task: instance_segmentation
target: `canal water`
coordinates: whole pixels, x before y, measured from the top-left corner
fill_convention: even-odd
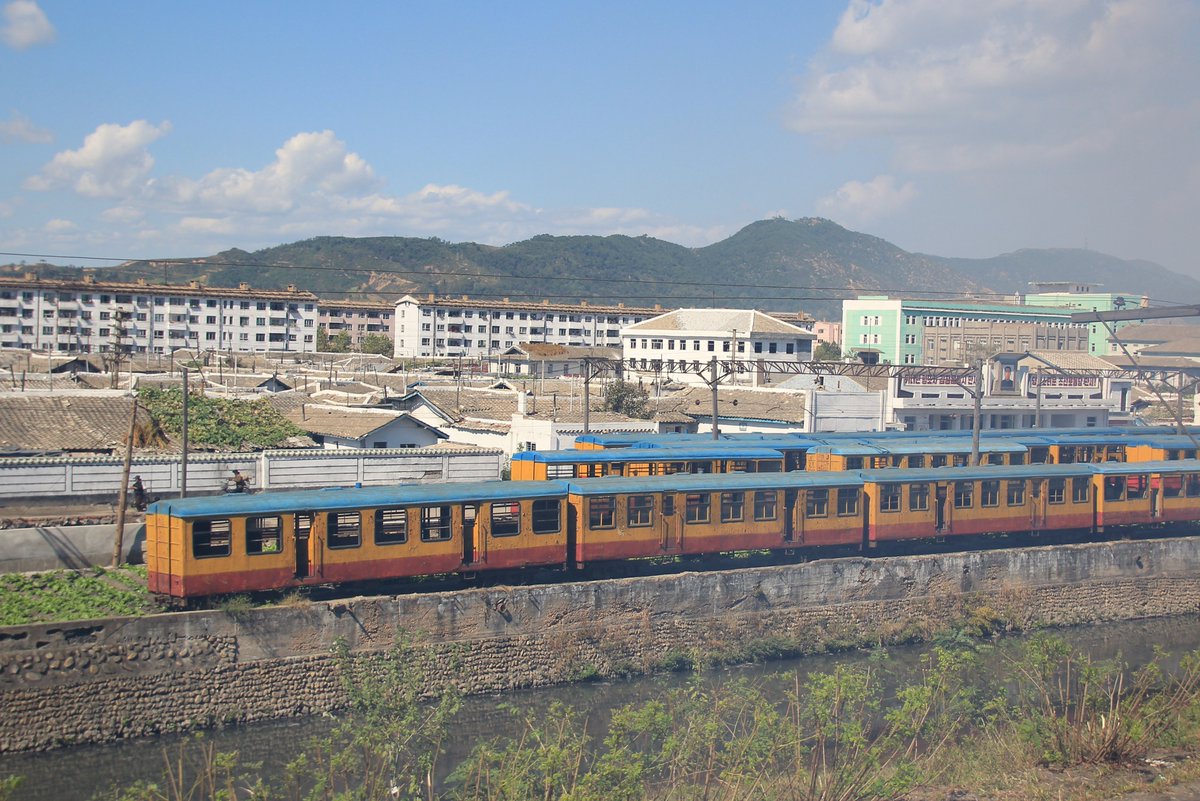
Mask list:
[[[19,774],[25,778],[16,797],[33,801],[83,801],[108,788],[128,786],[139,780],[161,781],[165,759],[175,762],[182,753],[210,745],[219,751],[237,751],[243,763],[262,762],[261,776],[276,778],[306,740],[327,733],[334,721],[326,716],[210,731],[200,735],[164,737],[99,746],[78,747],[41,754],[0,756],[0,777]],[[660,697],[667,690],[693,680],[692,674],[682,673],[467,698],[453,725],[455,736],[442,764],[447,769],[466,756],[478,741],[517,733],[521,726],[509,707],[535,715],[557,702],[568,704],[583,715],[598,736],[614,709]],[[1119,655],[1134,668],[1153,658],[1157,647],[1177,657],[1200,648],[1200,617],[1189,616],[1055,630],[1067,643],[1099,660]],[[701,679],[716,684],[736,678],[748,680],[781,702],[805,675],[830,671],[839,664],[861,664],[874,656],[868,652],[852,652],[709,670]],[[905,674],[914,674],[930,645],[919,645],[888,649],[888,666],[903,682]],[[991,656],[999,667],[1003,651],[1020,638],[1002,641]]]

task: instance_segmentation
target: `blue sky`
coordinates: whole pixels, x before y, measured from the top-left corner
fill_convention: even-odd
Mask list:
[[[919,252],[980,258],[1025,247],[1086,247],[1200,276],[1193,235],[1200,207],[1200,5],[1192,0],[858,0],[834,2],[373,3],[0,1],[0,251],[144,258],[205,255],[234,246],[249,250],[318,235],[406,235],[503,244],[538,234],[647,234],[687,245],[708,245],[765,216],[821,216]]]

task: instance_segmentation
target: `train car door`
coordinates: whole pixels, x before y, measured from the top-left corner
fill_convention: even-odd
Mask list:
[[[296,564],[295,569],[295,578],[304,579],[310,577],[311,556],[310,552],[311,542],[311,532],[314,515],[310,513],[296,513],[293,517],[293,538]]]
[[[784,530],[783,541],[790,544],[796,542],[796,528],[795,524],[796,520],[795,512],[796,508],[797,490],[790,489],[784,491],[784,511],[783,509]]]
[[[475,564],[481,557],[476,539],[477,533],[476,519],[479,505],[475,503],[466,503],[461,506],[462,536],[464,553],[463,560],[465,565]]]
[[[935,485],[935,497],[936,531],[942,533],[948,530],[950,523],[948,516],[948,498],[947,485],[939,483]]]
[[[664,493],[661,497],[661,536],[660,547],[661,551],[682,550],[682,527],[679,518],[675,495],[671,493]]]
[[[1033,478],[1028,483],[1029,500],[1031,515],[1030,529],[1035,532],[1043,529],[1047,521],[1047,493],[1043,491],[1044,479]]]

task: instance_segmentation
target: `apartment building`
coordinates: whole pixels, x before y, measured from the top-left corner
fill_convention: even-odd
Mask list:
[[[391,302],[351,301],[337,301],[321,300],[318,305],[318,326],[324,328],[332,336],[344,331],[349,333],[353,347],[359,345],[364,337],[371,334],[384,334],[390,339],[394,339],[393,322],[395,307]]]
[[[966,363],[977,354],[989,355],[1001,352],[1021,353],[1028,351],[1088,351],[1091,333],[1087,324],[1070,322],[1073,309],[1045,305],[981,304],[952,301],[931,301],[891,298],[887,296],[861,296],[856,299],[843,301],[842,329],[844,350],[867,360],[897,364],[946,366]]]
[[[543,343],[587,347],[620,347],[621,329],[662,313],[661,307],[647,308],[628,307],[624,305],[560,304],[504,300],[498,301],[463,298],[438,298],[429,294],[424,300],[408,294],[396,303],[393,323],[394,353],[395,358],[430,357],[476,357],[494,355],[522,343]]]
[[[245,282],[237,288],[208,287],[195,280],[184,285],[100,281],[85,273],[77,279],[40,279],[36,275],[0,276],[0,346],[71,353],[95,353],[121,348],[133,353],[169,353],[180,348],[243,352],[271,350],[301,352],[314,352],[318,312],[317,296],[290,286],[284,291],[253,289]]]
[[[1029,306],[1049,306],[1069,309],[1074,312],[1083,311],[1109,311],[1148,306],[1148,298],[1137,294],[1118,292],[1104,292],[1099,290],[1100,285],[1074,282],[1031,282],[1030,291],[1021,297],[1022,303]],[[1108,345],[1110,334],[1109,329],[1101,323],[1090,323],[1088,327],[1089,334],[1087,352],[1093,355],[1102,356],[1110,352]],[[1109,324],[1115,331],[1134,321],[1117,321]]]
[[[749,365],[758,360],[777,361],[811,361],[815,336],[806,330],[756,310],[722,309],[678,309],[624,328],[621,332],[622,354],[629,372],[661,379],[692,383],[704,381],[695,372],[714,357],[722,361],[746,361],[753,380],[759,379]]]

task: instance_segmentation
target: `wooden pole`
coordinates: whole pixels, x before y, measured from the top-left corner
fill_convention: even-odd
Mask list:
[[[114,543],[111,564],[115,568],[123,564],[123,534],[127,509],[129,477],[130,477],[134,435],[136,428],[137,401],[135,396],[133,400],[123,465],[122,478],[119,494],[114,536]]]
[[[189,448],[189,370],[185,365],[182,369],[182,445],[180,498],[187,497],[187,479]]]

